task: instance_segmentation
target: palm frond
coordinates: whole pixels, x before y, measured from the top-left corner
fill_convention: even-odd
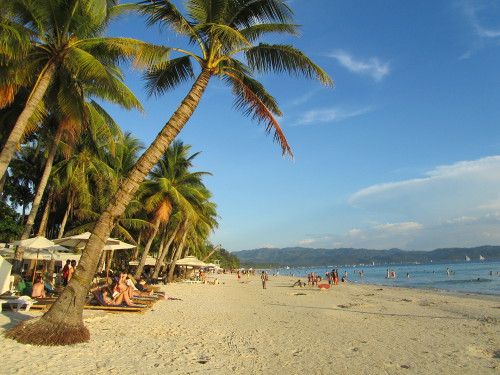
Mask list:
[[[247,76],[238,76],[226,70],[224,73],[224,79],[232,86],[235,97],[235,105],[236,109],[240,110],[246,115],[251,115],[252,119],[265,124],[265,129],[267,134],[274,130],[273,140],[281,146],[283,156],[288,155],[293,159],[293,154],[284,134],[276,119],[273,115],[272,111],[281,114],[274,99],[266,92],[261,84],[255,80]]]
[[[149,26],[156,25],[171,28],[176,32],[183,35],[194,37],[195,33],[192,28],[191,25],[171,1],[165,0],[147,0],[139,3],[138,9],[140,13],[146,15],[147,19],[147,23]]]
[[[194,75],[192,66],[190,56],[183,56],[181,57],[164,62],[154,67],[145,73],[146,84],[145,85],[148,96],[157,95],[161,95],[177,87],[190,79],[194,79]]]
[[[245,38],[251,42],[256,42],[261,36],[273,33],[278,34],[285,34],[294,36],[298,35],[297,29],[298,25],[278,23],[267,23],[263,24],[252,25],[239,31]]]
[[[294,15],[291,9],[281,0],[254,0],[248,1],[234,2],[236,6],[232,9],[231,22],[229,24],[241,29],[246,28],[254,24],[265,23],[272,23],[276,22],[286,24],[288,24],[292,22]]]
[[[333,80],[317,65],[310,60],[304,53],[290,45],[270,45],[261,43],[258,46],[252,47],[244,51],[248,64],[252,70],[259,72],[266,72],[289,73],[297,77],[304,76],[309,79],[315,79],[326,86],[333,86]]]

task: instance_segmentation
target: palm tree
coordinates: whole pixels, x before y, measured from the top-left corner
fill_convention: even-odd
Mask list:
[[[142,272],[152,243],[157,234],[161,223],[165,223],[168,221],[174,205],[181,211],[187,214],[191,211],[193,202],[200,194],[200,190],[206,190],[201,180],[203,176],[210,173],[204,172],[190,172],[189,168],[193,166],[192,162],[199,153],[188,156],[191,145],[184,145],[182,141],[174,141],[172,145],[168,148],[165,154],[153,169],[150,174],[150,179],[143,183],[140,199],[142,198],[145,208],[153,214],[153,229],[149,237],[147,242],[139,264],[134,275],[135,278],[140,278]]]
[[[276,33],[295,34],[296,26],[291,23],[293,12],[280,0],[186,0],[189,20],[169,0],[144,1],[140,10],[149,15],[149,23],[164,23],[199,47],[199,55],[184,50],[185,56],[170,60],[151,71],[149,85],[152,92],[163,92],[176,87],[194,76],[191,59],[198,63],[201,70],[188,93],[150,146],[139,159],[98,220],[78,265],[75,276],[48,312],[35,322],[27,321],[9,330],[7,336],[21,342],[44,345],[60,345],[88,341],[89,334],[82,321],[82,313],[86,295],[106,239],[111,232],[117,218],[122,214],[143,180],[184,126],[196,109],[211,78],[215,75],[232,87],[238,108],[256,120],[264,122],[268,131],[274,130],[276,140],[281,146],[283,154],[291,154],[290,148],[273,114],[281,114],[275,101],[265,90],[263,86],[251,76],[252,72],[285,72],[316,80],[326,85],[334,84],[329,76],[301,52],[291,46],[283,45],[254,44],[263,36]],[[247,64],[235,58],[241,55],[246,59]]]
[[[155,56],[164,52],[146,43],[131,39],[102,37],[102,33],[111,19],[128,7],[116,6],[117,0],[33,0],[2,0],[0,4],[8,9],[9,23],[16,25],[18,38],[14,38],[2,28],[3,32],[0,36],[0,55],[4,61],[0,74],[0,88],[8,86],[10,91],[15,91],[21,81],[28,82],[31,91],[26,103],[9,136],[0,155],[0,179],[3,177],[18,145],[22,138],[29,120],[41,102],[55,75],[63,71],[76,82],[81,81],[94,81],[110,87],[119,92],[122,87],[106,66],[135,58],[135,63],[150,63]],[[22,30],[30,36],[28,46],[24,45],[19,54],[22,59],[17,56],[10,58],[12,45],[6,41],[14,40],[18,44],[27,40]],[[34,71],[38,76],[32,76]]]
[[[136,108],[142,110],[142,106],[132,93],[123,84],[120,90],[112,90],[110,86],[97,85],[93,82],[74,82],[71,77],[65,76],[66,70],[55,73],[54,82],[48,93],[48,105],[53,118],[57,121],[58,125],[50,143],[49,150],[42,176],[38,182],[36,192],[21,240],[29,238],[48,182],[57,150],[64,132],[71,139],[77,138],[79,132],[86,131],[94,136],[96,142],[114,143],[117,133],[121,134],[118,126],[100,105],[87,97],[92,96],[103,100],[107,99],[116,103],[127,109]],[[19,273],[24,250],[22,247],[17,247],[14,259],[13,273]],[[120,71],[115,67],[106,67],[111,77],[115,76]],[[121,75],[114,78],[119,83]],[[110,148],[114,151],[114,145]]]

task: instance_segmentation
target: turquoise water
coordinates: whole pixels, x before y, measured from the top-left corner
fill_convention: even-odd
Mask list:
[[[500,261],[485,261],[441,263],[407,264],[346,267],[333,267],[339,270],[339,279],[344,275],[345,270],[348,274],[347,279],[350,283],[385,285],[425,289],[443,290],[459,292],[500,295]],[[314,272],[320,276],[324,277],[326,271],[331,271],[331,267],[325,268],[305,268],[270,270],[270,274],[277,272],[281,275],[292,275],[303,278],[307,277],[307,273]],[[394,270],[396,274],[396,279],[386,279],[387,269]],[[364,270],[364,278],[360,277],[359,272]],[[450,276],[447,275],[447,268],[450,268]]]

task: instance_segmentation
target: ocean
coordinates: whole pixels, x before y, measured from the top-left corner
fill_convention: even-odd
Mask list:
[[[325,277],[325,272],[330,272],[333,268],[338,269],[339,278],[341,278],[346,270],[348,282],[360,284],[364,283],[385,286],[394,286],[434,290],[442,290],[455,292],[500,295],[500,260],[493,261],[485,260],[481,261],[438,263],[404,264],[393,264],[369,266],[356,266],[309,268],[278,269],[268,270],[270,274],[278,273],[284,275],[306,278],[308,273],[314,272],[319,276]],[[387,269],[396,271],[396,278],[386,279]],[[359,277],[362,270],[365,277]],[[447,269],[451,270],[449,276],[447,273]]]

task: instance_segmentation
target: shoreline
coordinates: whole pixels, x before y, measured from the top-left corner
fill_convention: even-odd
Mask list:
[[[291,287],[297,277],[285,276],[270,276],[267,290],[262,289],[259,275],[244,277],[238,282],[236,274],[208,276],[220,280],[220,285],[177,283],[162,286],[163,290],[180,301],[160,300],[145,314],[113,314],[92,310],[84,310],[84,321],[91,333],[91,342],[67,347],[35,347],[0,338],[4,350],[3,371],[16,374],[40,373],[63,374],[70,368],[77,374],[198,374],[235,374],[243,371],[255,374],[373,374],[455,374],[459,372],[471,374],[497,374],[500,366],[500,298],[484,299],[477,295],[453,296],[420,289],[352,283],[335,286],[325,291],[311,287]],[[34,311],[16,313],[8,311],[0,314],[1,332],[16,322],[42,313]],[[32,354],[42,361],[29,360]]]

